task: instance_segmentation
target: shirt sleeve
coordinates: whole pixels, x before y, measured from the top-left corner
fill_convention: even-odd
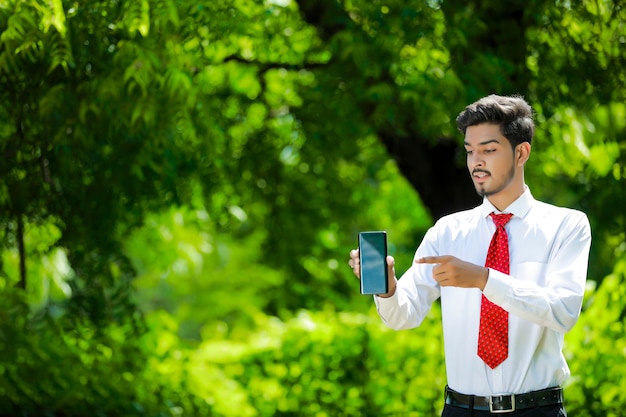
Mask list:
[[[562,226],[562,235],[546,264],[535,263],[520,266],[519,274],[532,274],[534,279],[516,279],[493,269],[489,269],[489,277],[483,293],[489,300],[511,313],[529,321],[562,333],[569,331],[575,324],[580,314],[585,287],[591,238],[591,229],[586,215],[574,210],[575,215],[570,215]]]
[[[414,264],[406,271],[398,281],[396,291],[393,296],[386,298],[374,296],[377,312],[386,326],[396,330],[408,329],[417,327],[421,324],[428,313],[433,303],[440,295],[440,286],[432,277],[432,265],[412,263]],[[435,228],[430,228],[415,255],[414,260],[426,256],[434,256],[438,255],[436,248],[436,235]]]

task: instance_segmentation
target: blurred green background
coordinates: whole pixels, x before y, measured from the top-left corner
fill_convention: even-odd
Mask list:
[[[626,11],[621,1],[461,0],[82,0],[3,0],[0,6],[0,416],[438,416],[445,379],[438,304],[420,330],[394,332],[381,326],[370,297],[362,296],[346,262],[360,230],[387,230],[399,274],[406,270],[426,229],[441,215],[477,204],[454,119],[466,104],[489,93],[524,95],[535,108],[538,127],[526,179],[536,198],[586,211],[594,228],[588,290],[580,322],[565,338],[572,375],[565,392],[571,416],[621,416],[626,405],[625,273],[626,141]]]

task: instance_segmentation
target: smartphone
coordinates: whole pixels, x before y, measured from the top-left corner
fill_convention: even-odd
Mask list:
[[[385,231],[370,231],[366,232],[360,232],[358,238],[358,243],[360,259],[361,287],[361,294],[386,294],[388,291],[388,271],[386,262],[387,252],[387,237]]]

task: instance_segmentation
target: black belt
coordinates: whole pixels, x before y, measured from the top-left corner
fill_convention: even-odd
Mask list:
[[[521,394],[508,394],[488,396],[481,396],[467,395],[459,393],[446,387],[445,398],[445,404],[463,408],[481,411],[489,411],[492,413],[505,413],[512,412],[518,409],[524,409],[559,404],[563,403],[563,390],[559,387],[552,388]]]

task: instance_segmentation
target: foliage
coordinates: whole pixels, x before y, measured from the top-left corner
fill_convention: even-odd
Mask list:
[[[131,280],[133,272],[121,257],[120,242],[151,210],[190,201],[199,183],[206,208],[221,231],[238,230],[242,214],[249,220],[244,233],[267,229],[261,243],[267,264],[293,275],[295,284],[272,303],[271,311],[316,306],[326,298],[325,293],[312,294],[307,286],[311,272],[300,255],[325,244],[321,236],[351,236],[341,231],[361,228],[353,223],[353,211],[369,203],[358,186],[385,166],[382,151],[373,158],[362,159],[379,139],[435,216],[441,214],[441,201],[456,201],[457,188],[431,180],[451,181],[472,194],[470,185],[459,180],[452,160],[444,160],[431,146],[437,135],[456,142],[452,120],[465,101],[485,88],[471,76],[463,87],[453,52],[469,41],[468,49],[478,49],[480,37],[446,29],[446,25],[487,18],[501,9],[469,7],[466,15],[435,3],[371,5],[353,1],[327,15],[316,16],[306,1],[256,3],[232,1],[213,6],[148,0],[134,3],[90,2],[89,6],[56,2],[52,10],[40,7],[38,2],[8,2],[3,11],[3,73],[4,154],[16,163],[3,165],[3,206],[8,242],[19,241],[19,223],[55,220],[63,233],[57,244],[73,250],[66,252],[78,278],[91,284],[74,289],[87,301],[77,307],[91,309],[105,303],[107,283]],[[619,119],[620,88],[598,97],[601,110],[573,137],[594,152],[574,155],[565,165],[591,167],[589,176],[548,163],[561,146],[542,148],[546,168],[532,177],[539,184],[545,170],[555,181],[534,188],[539,197],[559,195],[552,190],[566,180],[575,192],[565,203],[589,210],[597,235],[606,240],[619,240],[624,220],[618,211],[595,216],[596,209],[611,207],[590,194],[597,181],[610,197],[623,178],[619,165],[624,127],[609,121]],[[526,87],[546,125],[550,137],[566,136],[573,119],[558,116],[591,110],[568,96],[560,110],[554,102],[555,91],[547,89],[543,105],[541,71],[556,71],[544,57],[556,51],[541,29],[560,30],[551,23],[525,19],[533,78]],[[606,1],[603,7],[587,11],[563,5],[547,9],[533,2],[526,11],[578,21],[585,31],[602,33],[603,43],[590,47],[592,39],[559,32],[569,48],[594,49],[615,39],[619,25],[601,26],[607,15],[619,17],[622,10]],[[613,254],[594,250],[592,266],[603,264],[591,276],[598,279],[608,272]],[[620,68],[621,50],[612,48],[603,53],[605,66]],[[485,58],[496,72],[515,56],[503,55],[502,61]],[[102,267],[116,262],[120,276],[103,275]],[[340,280],[330,279],[334,294],[346,291]],[[342,23],[326,33],[333,12]],[[96,319],[105,319],[103,310],[88,312]],[[604,227],[604,218],[615,219],[611,227]],[[411,233],[419,234],[421,226],[411,226]],[[422,170],[408,175],[407,166]],[[345,189],[353,189],[349,198],[343,198]],[[602,143],[586,132],[606,138]],[[406,142],[424,148],[404,148]]]
[[[578,324],[566,337],[567,352],[574,377],[567,389],[567,396],[572,414],[585,417],[606,416],[618,416],[622,414],[623,406],[626,402],[623,387],[623,376],[626,369],[626,341],[623,336],[626,318],[623,300],[626,293],[626,262],[623,258],[617,264],[612,274],[606,277],[596,291],[592,285],[588,292],[583,314]]]
[[[156,358],[157,351],[149,338],[141,336],[143,324],[138,315],[100,329],[95,329],[89,324],[59,313],[59,307],[51,306],[55,311],[41,310],[31,314],[22,290],[8,288],[0,299],[1,307],[0,333],[2,337],[0,348],[2,382],[0,384],[0,416],[84,416],[88,415],[111,416],[147,416],[212,415],[210,406],[185,392],[185,383],[176,386],[145,363],[147,356]]]
[[[531,176],[538,181],[541,176],[542,192],[554,203],[572,207],[578,207],[588,213],[591,222],[594,240],[591,253],[589,279],[599,282],[611,272],[615,260],[623,258],[626,254],[624,244],[626,226],[622,208],[626,194],[621,191],[624,183],[625,144],[623,140],[626,127],[624,116],[626,109],[623,103],[611,103],[607,105],[599,105],[585,115],[575,113],[572,108],[566,107],[559,108],[541,130],[541,137],[546,138],[547,142],[536,145],[541,149],[538,154],[539,168],[531,169]]]
[[[419,329],[398,332],[387,329],[380,322],[373,307],[363,313],[339,312],[329,309],[316,312],[302,311],[285,321],[272,317],[258,316],[252,333],[235,329],[219,332],[204,332],[205,339],[195,350],[189,366],[202,376],[213,375],[211,379],[201,378],[193,385],[196,393],[215,405],[216,415],[225,416],[245,415],[254,416],[378,416],[438,416],[442,406],[441,388],[445,383],[442,336],[439,305],[435,304],[429,317]],[[597,287],[590,284],[580,321],[566,337],[565,351],[573,376],[564,390],[569,414],[585,416],[619,416],[624,402],[623,392],[620,388],[625,371],[623,328],[625,323],[623,302],[626,262],[620,261],[613,272]]]
[[[220,321],[228,324],[248,322],[253,325],[250,318],[265,310],[271,299],[270,293],[286,283],[285,277],[280,272],[265,266],[260,262],[259,236],[254,235],[235,241],[229,236],[219,235],[212,230],[213,225],[205,210],[192,211],[173,208],[159,216],[153,214],[147,218],[144,226],[133,234],[126,243],[127,252],[138,274],[133,286],[138,289],[136,298],[145,312],[164,310],[172,314],[181,330],[179,335],[186,339],[197,340],[200,336],[200,330],[205,324]]]
[[[191,348],[180,339],[178,320],[162,310],[150,313],[146,319],[151,332],[136,342],[128,324],[121,324],[95,335],[90,328],[79,327],[59,332],[59,322],[41,316],[15,322],[28,308],[19,290],[5,292],[2,334],[15,343],[4,344],[2,354],[19,358],[19,362],[2,364],[3,383],[0,387],[5,413],[27,399],[20,408],[27,415],[41,415],[43,409],[51,413],[61,406],[67,415],[79,415],[96,410],[102,415],[201,415],[234,416],[405,415],[436,416],[441,408],[441,387],[444,383],[442,338],[438,305],[420,329],[397,332],[384,328],[372,307],[365,313],[343,313],[331,310],[315,312],[302,311],[285,321],[257,314],[253,329],[223,326],[220,331],[213,321],[202,332],[203,342]],[[620,295],[624,287],[624,262],[595,290],[590,286],[580,323],[566,337],[566,352],[574,376],[565,391],[570,413],[583,416],[620,415],[621,393],[619,388],[626,365],[621,347],[624,319]],[[146,364],[136,362],[141,348],[148,357]],[[32,375],[46,384],[29,385]],[[40,400],[39,407],[31,402],[34,397]]]
[[[216,416],[345,416],[406,415],[413,411],[421,415],[430,415],[440,408],[440,387],[437,383],[442,383],[442,343],[440,326],[429,326],[419,338],[407,332],[394,332],[383,327],[371,309],[368,314],[342,313],[327,310],[317,312],[301,311],[286,321],[259,315],[254,332],[205,333],[206,339],[194,349],[187,360],[180,361],[171,356],[158,364],[159,369],[182,369],[188,373],[190,392],[211,403]],[[161,313],[155,313],[149,320],[176,323]],[[176,340],[176,333],[170,333],[164,340]],[[178,349],[172,345],[167,347],[171,350]]]
[[[592,415],[619,413],[603,400],[624,404],[617,390],[624,352],[605,349],[621,337],[623,303],[614,298],[622,286],[624,247],[625,84],[624,7],[612,0],[569,2],[513,1],[293,0],[190,2],[184,0],[92,1],[7,0],[0,4],[0,308],[4,318],[0,325],[0,412],[27,415],[281,415],[438,413],[443,374],[437,314],[419,331],[396,333],[383,329],[375,318],[369,297],[360,297],[345,261],[360,229],[387,229],[400,274],[410,264],[412,253],[428,225],[442,213],[476,201],[458,150],[453,118],[467,102],[490,92],[525,94],[537,111],[538,129],[527,180],[537,198],[587,211],[595,234],[589,276],[599,289],[591,292],[580,324],[568,338],[568,353],[576,378],[568,389],[576,413]],[[604,328],[594,321],[603,314],[613,321]]]

